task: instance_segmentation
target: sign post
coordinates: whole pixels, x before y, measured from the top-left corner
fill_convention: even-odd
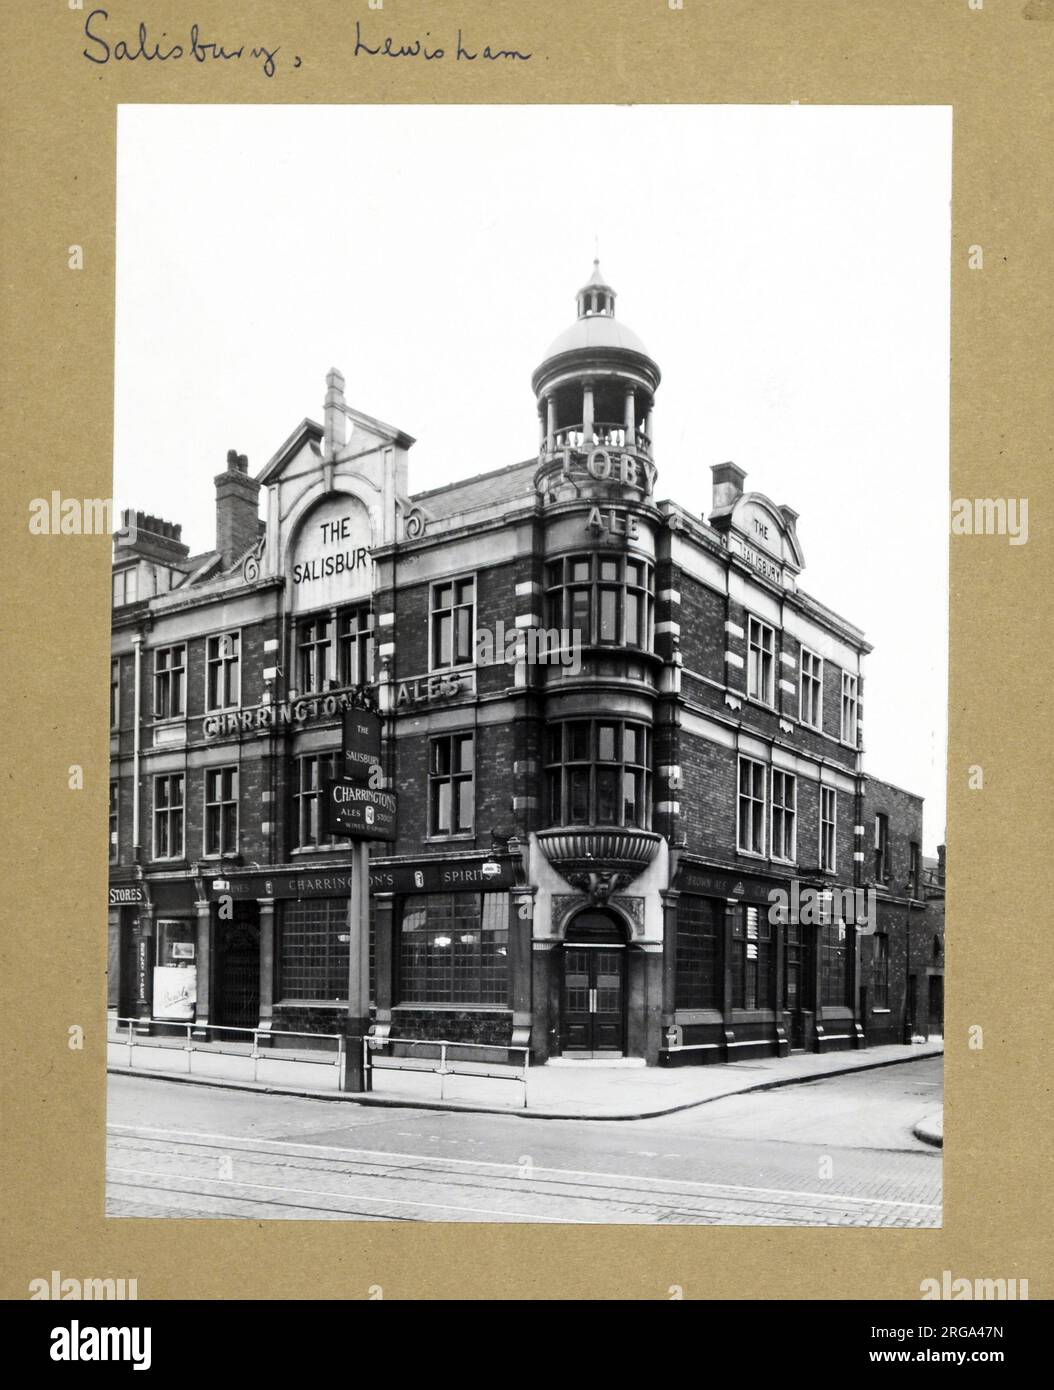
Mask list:
[[[347,1014],[345,1022],[345,1065],[341,1084],[344,1091],[361,1093],[371,1088],[364,1058],[364,1041],[370,1026],[369,989],[369,840],[394,839],[397,802],[394,794],[380,789],[381,721],[376,711],[356,707],[345,710],[343,744],[345,775],[326,782],[324,790],[324,815],[327,832],[352,837],[352,868],[348,904],[349,961]]]

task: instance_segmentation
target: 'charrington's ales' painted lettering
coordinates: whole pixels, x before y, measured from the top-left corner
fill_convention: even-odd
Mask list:
[[[333,718],[347,709],[357,707],[356,697],[350,691],[324,696],[277,702],[248,709],[205,716],[202,721],[202,735],[206,739],[309,722],[318,719]]]

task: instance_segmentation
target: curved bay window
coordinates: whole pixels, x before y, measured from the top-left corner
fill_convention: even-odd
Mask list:
[[[607,645],[652,651],[654,630],[653,567],[645,560],[630,556],[593,553],[559,559],[546,565],[546,624],[549,629],[564,629],[574,634],[581,645]]]
[[[611,825],[650,828],[650,733],[644,725],[627,721],[575,720],[552,726],[547,730],[546,766],[548,823],[552,825]]]

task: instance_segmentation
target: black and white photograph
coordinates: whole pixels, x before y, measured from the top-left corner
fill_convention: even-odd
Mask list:
[[[947,740],[951,110],[948,106],[787,105],[120,105],[117,116],[112,628],[110,662],[106,1216],[113,1218],[925,1228],[942,1226]]]

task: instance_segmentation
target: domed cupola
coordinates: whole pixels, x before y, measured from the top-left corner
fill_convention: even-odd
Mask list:
[[[616,292],[603,275],[596,259],[588,282],[576,293],[577,320],[554,340],[532,378],[540,418],[540,451],[543,458],[565,449],[617,448],[651,457],[654,396],[662,374],[638,336],[615,317]]]

